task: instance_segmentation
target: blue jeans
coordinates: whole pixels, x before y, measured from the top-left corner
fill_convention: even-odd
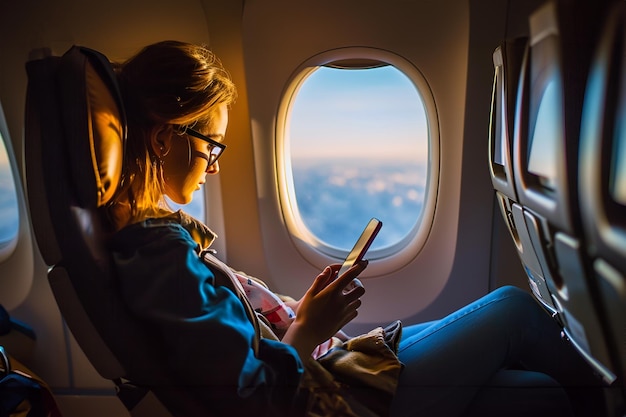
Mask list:
[[[586,387],[594,377],[587,365],[568,343],[561,338],[559,326],[528,293],[515,287],[507,286],[498,289],[441,320],[404,327],[398,355],[405,367],[400,377],[398,390],[392,405],[392,417],[425,416],[449,417],[456,416],[534,416],[548,415],[552,417],[573,415],[565,386]]]

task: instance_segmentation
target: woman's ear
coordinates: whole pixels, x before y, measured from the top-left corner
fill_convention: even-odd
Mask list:
[[[164,125],[160,126],[156,126],[151,130],[150,135],[150,144],[152,148],[153,153],[160,158],[166,156],[169,152],[171,148],[173,131],[172,126],[168,125]]]

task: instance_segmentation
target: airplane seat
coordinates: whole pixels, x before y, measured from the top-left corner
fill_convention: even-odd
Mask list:
[[[519,38],[505,40],[497,47],[493,54],[494,76],[492,94],[489,136],[489,166],[491,179],[498,205],[504,221],[515,244],[518,255],[526,273],[531,290],[534,295],[552,315],[556,312],[537,253],[533,247],[523,214],[523,210],[519,202],[513,174],[513,150],[512,143],[517,91],[522,61],[528,45],[528,37],[517,37]]]
[[[626,374],[626,5],[619,1],[609,11],[590,71],[584,103],[581,125],[579,165],[579,197],[584,230],[587,244],[585,248],[591,264],[591,275],[597,284],[600,306],[608,324],[611,350],[618,376],[622,381]]]
[[[62,56],[39,56],[26,62],[28,80],[25,115],[25,162],[30,214],[36,239],[44,261],[50,266],[48,274],[49,282],[62,315],[73,335],[91,363],[102,377],[114,381],[119,398],[133,416],[208,415],[183,390],[173,387],[160,366],[167,354],[153,335],[131,316],[119,296],[114,270],[106,243],[109,232],[102,217],[102,208],[113,196],[121,176],[126,127],[123,106],[110,63],[105,56],[91,49],[74,46]]]
[[[604,314],[598,307],[599,302],[597,286],[589,273],[590,269],[584,253],[585,244],[578,202],[578,154],[581,112],[588,69],[607,3],[563,0],[553,0],[546,3],[529,16],[529,43],[522,62],[515,114],[513,145],[513,175],[523,218],[543,272],[547,288],[555,308],[555,317],[563,328],[563,333],[607,385],[615,383],[617,370],[611,354],[610,339]]]

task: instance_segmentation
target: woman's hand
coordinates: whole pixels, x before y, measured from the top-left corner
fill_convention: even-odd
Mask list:
[[[334,335],[344,326],[357,316],[357,310],[361,303],[360,297],[364,294],[365,290],[361,285],[344,294],[343,289],[367,267],[367,261],[361,261],[340,277],[335,277],[341,265],[332,265],[327,267],[317,276],[312,285],[298,303],[295,320],[288,329],[282,341],[291,345],[296,349],[302,358],[311,354],[314,348]]]

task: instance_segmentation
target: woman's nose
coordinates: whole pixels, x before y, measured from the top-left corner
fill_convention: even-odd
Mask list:
[[[219,163],[217,160],[216,162],[209,166],[207,170],[207,174],[217,174],[219,171]]]

